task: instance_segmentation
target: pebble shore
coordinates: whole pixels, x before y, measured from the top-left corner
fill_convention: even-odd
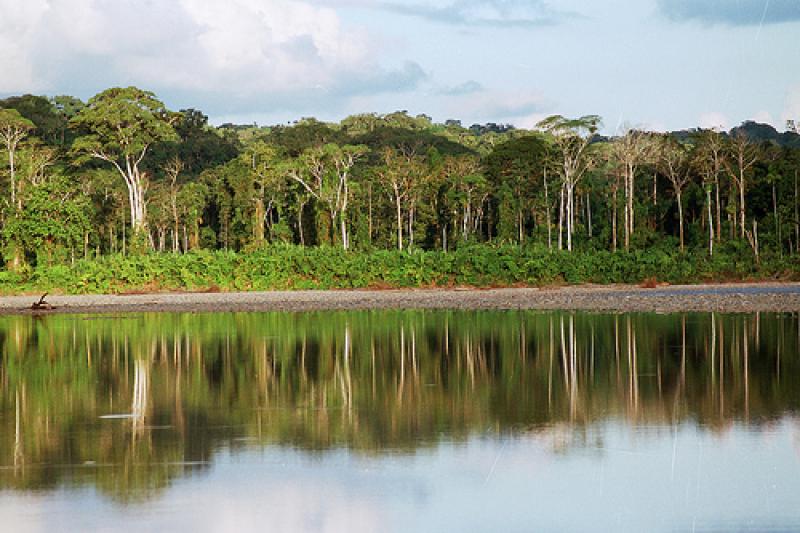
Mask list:
[[[632,286],[579,286],[538,288],[369,290],[297,291],[209,293],[165,293],[113,295],[48,296],[46,301],[56,308],[45,311],[32,311],[31,304],[39,299],[32,295],[0,297],[0,314],[108,313],[149,312],[227,312],[397,309],[509,310],[520,309],[671,313],[676,312],[800,312],[800,283],[759,283],[712,285],[666,286],[647,288]]]

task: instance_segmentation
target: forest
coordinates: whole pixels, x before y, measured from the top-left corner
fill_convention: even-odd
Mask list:
[[[0,273],[0,290],[55,289],[82,292],[111,291],[134,287],[251,289],[384,286],[533,284],[548,282],[636,282],[650,278],[671,281],[768,278],[794,279],[800,273],[799,124],[790,121],[782,134],[769,125],[747,122],[729,131],[702,128],[661,134],[630,127],[611,137],[603,136],[600,116],[550,116],[531,131],[494,123],[464,127],[457,119],[435,124],[427,115],[412,116],[405,112],[354,115],[332,124],[309,118],[274,126],[224,124],[214,127],[199,109],[170,110],[152,92],[129,87],[108,89],[85,101],[69,96],[13,96],[0,101],[1,254],[6,269]]]

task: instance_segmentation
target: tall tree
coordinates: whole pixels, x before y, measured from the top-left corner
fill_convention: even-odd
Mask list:
[[[623,173],[623,185],[625,202],[624,211],[624,246],[627,251],[630,247],[630,241],[635,229],[635,179],[639,166],[649,161],[654,154],[654,144],[650,134],[639,130],[629,129],[625,134],[614,141],[612,151],[621,165]]]
[[[728,145],[728,154],[724,161],[725,168],[729,176],[736,187],[739,198],[737,203],[739,231],[740,238],[745,238],[746,232],[746,191],[749,184],[748,179],[750,170],[759,159],[760,155],[759,147],[752,142],[743,131],[736,131],[731,135]]]
[[[476,234],[483,218],[483,207],[489,196],[489,189],[487,181],[484,175],[482,166],[477,156],[467,154],[456,156],[450,156],[446,158],[444,168],[445,175],[451,188],[451,194],[455,204],[460,212],[460,223],[462,240],[466,241]]]
[[[330,219],[330,230],[333,234],[335,225],[339,222],[342,248],[348,249],[350,245],[347,227],[347,210],[350,202],[351,174],[354,165],[368,151],[364,145],[348,145],[340,146],[333,142],[320,147],[307,149],[301,155],[296,164],[287,168],[289,177],[301,185],[313,197],[327,209]]]
[[[173,117],[153,93],[133,87],[108,89],[91,98],[84,109],[71,121],[71,126],[90,132],[75,141],[73,149],[76,153],[110,163],[124,180],[128,190],[131,225],[134,234],[146,234],[147,223],[145,194],[147,185],[147,176],[143,169],[143,162],[154,143],[176,140],[177,136],[171,124]]]
[[[179,222],[178,199],[178,194],[180,187],[178,180],[179,176],[185,169],[185,164],[179,156],[175,156],[168,160],[164,167],[164,171],[168,180],[169,190],[169,211],[171,216],[172,228],[172,250],[176,253],[180,251]]]
[[[274,212],[280,209],[280,204],[286,188],[285,183],[285,171],[284,158],[277,148],[262,141],[257,141],[250,144],[241,155],[249,168],[249,181],[247,190],[251,197],[253,213],[253,236],[256,246],[261,245],[265,242],[266,234],[265,225],[273,219]]]
[[[394,204],[397,244],[399,250],[404,250],[404,218],[411,218],[410,204],[416,188],[420,186],[425,168],[423,159],[413,150],[396,149],[386,146],[381,152],[382,164],[376,171],[382,185],[387,188]]]
[[[493,180],[494,192],[498,205],[498,236],[508,238],[516,234],[516,239],[520,244],[524,242],[528,219],[538,222],[535,202],[536,194],[539,190],[546,190],[547,186],[545,179],[546,171],[547,147],[541,136],[533,135],[526,136],[507,141],[497,146],[486,159],[487,173]],[[545,205],[544,213],[548,213]],[[546,222],[549,227],[549,217]],[[543,187],[539,189],[540,182]]]
[[[662,172],[668,179],[672,186],[676,199],[678,209],[679,225],[679,234],[680,248],[683,253],[685,249],[684,224],[683,197],[683,193],[686,187],[691,181],[691,169],[689,165],[688,149],[672,136],[667,134],[661,137],[659,153],[659,161]]]
[[[538,124],[539,128],[548,132],[552,135],[559,159],[558,170],[562,180],[562,196],[563,200],[560,204],[560,219],[566,226],[567,249],[571,251],[575,220],[575,190],[580,180],[593,165],[593,160],[590,153],[590,145],[601,123],[600,117],[593,115],[584,116],[576,119],[568,119],[558,114],[545,119]],[[560,233],[558,242],[562,242]]]
[[[17,195],[16,163],[15,158],[19,144],[36,126],[31,121],[25,118],[15,109],[0,109],[0,139],[5,145],[8,158],[10,181],[10,197],[11,205],[14,210],[18,208]]]
[[[695,142],[697,147],[695,151],[696,158],[695,163],[700,169],[704,179],[709,213],[709,222],[712,238],[716,238],[717,243],[721,240],[722,231],[721,222],[721,194],[719,177],[724,167],[725,140],[722,134],[713,129],[700,131],[696,136]],[[714,209],[712,218],[712,188],[714,193]],[[709,241],[710,254],[713,254],[713,242]]]

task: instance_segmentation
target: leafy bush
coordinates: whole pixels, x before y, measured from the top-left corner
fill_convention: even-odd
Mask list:
[[[511,245],[465,245],[452,252],[426,251],[403,252],[392,250],[350,252],[334,247],[307,248],[285,244],[278,244],[246,253],[215,251],[196,251],[186,254],[157,253],[125,257],[120,255],[106,256],[93,260],[79,260],[72,266],[42,266],[17,272],[0,271],[0,291],[7,293],[31,292],[102,293],[167,290],[254,290],[418,287],[463,285],[478,286],[543,285],[553,283],[639,283],[648,280],[676,283],[706,282],[711,280],[800,279],[800,257],[762,256],[760,264],[737,246],[724,247],[711,258],[701,251],[682,254],[665,247],[627,252],[549,250],[541,245],[522,247]]]

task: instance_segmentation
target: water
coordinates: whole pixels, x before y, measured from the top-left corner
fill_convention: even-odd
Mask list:
[[[713,314],[649,315],[519,312],[375,312],[345,313],[146,314],[115,316],[0,317],[0,529],[14,531],[591,531],[800,531],[800,316],[789,314],[731,315]]]

